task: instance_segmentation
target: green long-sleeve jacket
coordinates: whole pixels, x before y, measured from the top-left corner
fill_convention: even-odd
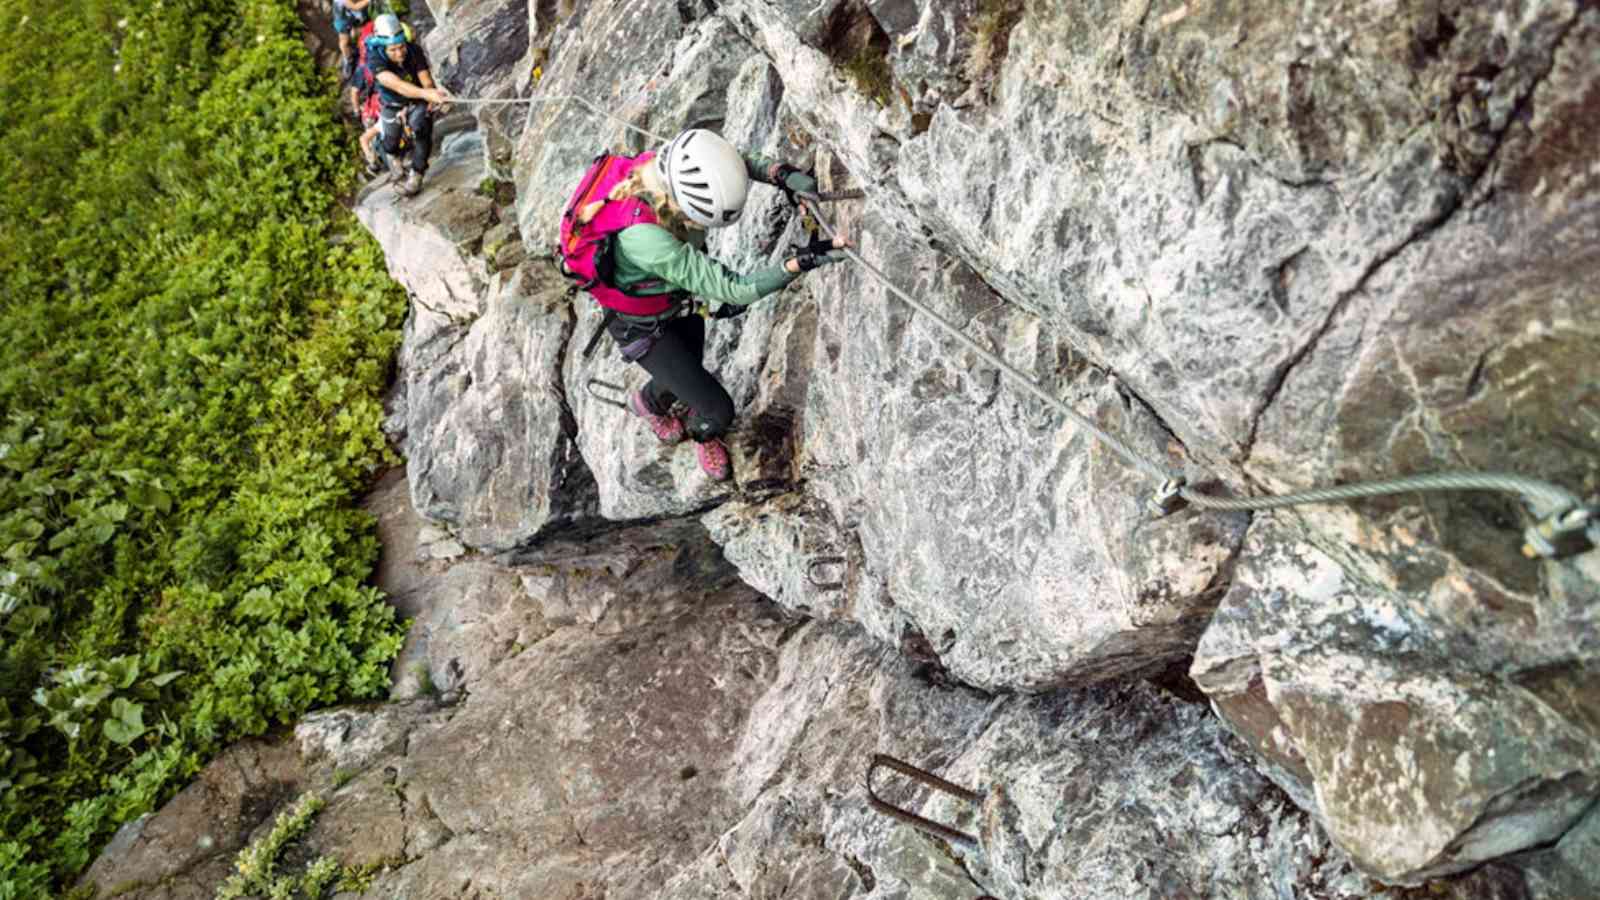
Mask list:
[[[709,300],[744,306],[783,288],[800,276],[789,272],[781,265],[768,266],[743,275],[733,272],[704,253],[705,231],[692,228],[688,241],[681,239],[665,228],[652,224],[638,224],[626,228],[617,235],[613,251],[614,283],[624,291],[643,281],[662,280],[675,288]],[[767,171],[772,162],[757,155],[745,154],[747,172],[752,180],[770,184]]]

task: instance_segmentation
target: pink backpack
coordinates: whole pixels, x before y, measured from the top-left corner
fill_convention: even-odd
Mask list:
[[[647,203],[632,197],[615,200],[606,200],[613,187],[639,166],[650,163],[655,153],[648,152],[632,157],[604,153],[594,159],[565,208],[557,250],[562,274],[576,282],[575,289],[587,290],[602,307],[626,314],[648,316],[665,312],[673,306],[673,291],[640,295],[626,293],[609,283],[612,272],[612,238],[623,229],[634,224],[658,222],[654,212]]]

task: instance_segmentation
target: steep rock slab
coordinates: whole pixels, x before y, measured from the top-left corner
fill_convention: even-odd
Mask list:
[[[464,4],[447,0],[427,0],[436,25],[422,40],[437,80],[455,95],[470,97],[500,97],[514,94],[517,87],[527,82],[531,68],[529,53],[531,28],[534,24],[535,5],[524,0],[502,0]]]
[[[837,447],[861,443],[849,431],[862,421],[886,459],[922,444],[925,452],[906,461],[887,492],[874,490],[882,472],[867,464],[832,502],[855,509],[872,509],[885,495],[904,500],[875,521],[874,550],[893,559],[874,561],[879,574],[861,582],[877,586],[873,605],[854,604],[884,640],[928,643],[930,655],[954,651],[956,672],[978,684],[1041,687],[1073,679],[1092,679],[1156,665],[1189,651],[1217,594],[1209,589],[1239,538],[1239,522],[1142,525],[1136,493],[1124,491],[1124,507],[1115,512],[1090,509],[1085,491],[1071,523],[1108,516],[1124,531],[1116,547],[1103,554],[1080,546],[1085,561],[1050,558],[1036,564],[1039,544],[1063,544],[1039,533],[1050,511],[1017,509],[989,535],[984,534],[985,507],[1001,493],[1017,504],[1016,483],[970,492],[955,484],[928,497],[927,487],[943,479],[927,477],[980,441],[977,428],[965,427],[946,444],[921,438],[904,447],[882,438],[906,423],[879,424],[878,386],[862,384],[850,368],[863,359],[833,360],[839,391],[862,402],[819,409],[808,396],[807,383],[814,378],[815,316],[792,295],[865,297],[873,308],[896,304],[875,283],[815,275],[774,303],[764,304],[731,329],[718,323],[707,361],[723,373],[749,428],[733,440],[740,484],[777,485],[810,475],[805,458],[822,457],[822,467],[839,467]],[[585,311],[569,349],[565,387],[580,425],[579,443],[598,477],[603,515],[616,519],[681,514],[721,501],[727,489],[699,481],[692,458],[681,449],[662,449],[642,427],[587,395],[594,380],[633,388],[641,375],[611,355],[584,360],[578,352],[598,327],[599,314]],[[722,130],[745,146],[774,147],[774,114],[781,91],[764,63],[749,61],[733,70]],[[1138,573],[1125,585],[1123,606],[1091,623],[1068,622],[1062,634],[1034,635],[1036,620],[1056,624],[1067,604],[1059,596],[1044,600],[1047,610],[1030,600],[1038,580],[1077,578],[1084,597],[1121,578],[1114,569],[1129,560]],[[639,96],[683,99],[693,93],[676,87],[689,75],[716,68],[702,65],[705,41],[729,42],[725,28],[704,24],[688,29],[674,50],[674,66],[658,85],[645,84]],[[734,234],[717,236],[712,248],[740,268],[768,261],[747,247],[767,248],[781,223],[761,203],[759,199]],[[531,127],[522,144],[539,163],[559,155],[561,145],[599,121],[583,111],[565,111]],[[989,449],[1014,482],[1035,476],[1055,484],[1052,459],[1012,458],[1011,448],[998,441]],[[951,378],[940,355],[949,351],[935,345],[925,356],[935,357],[934,371],[917,372],[906,397],[888,401],[911,409]],[[542,168],[525,166],[522,213],[551,217],[565,190],[536,190]],[[961,511],[966,536],[983,545],[970,553],[950,552],[950,535],[936,532],[942,519],[925,516],[930,503]],[[969,316],[1002,308],[1005,303],[968,276],[962,297],[942,308]],[[970,418],[963,400],[986,406],[1000,390],[995,372],[980,372],[975,394],[943,405],[959,419]],[[587,44],[562,48],[555,60],[578,58],[586,77],[614,62],[605,49]],[[1017,601],[993,617],[973,612],[1006,584]],[[571,83],[564,67],[553,62],[543,90],[559,92]],[[947,609],[939,596],[945,583],[956,583],[970,602]],[[897,244],[873,258],[904,272],[906,247]],[[865,369],[882,372],[886,355],[903,352],[891,339]],[[1006,528],[1021,532],[1026,545],[1014,552],[1001,546]],[[604,34],[610,6],[592,9],[589,26]],[[904,309],[873,325],[894,333],[904,327]],[[1153,431],[1144,448],[1165,455],[1168,437]],[[975,619],[979,634],[960,650],[951,646]],[[883,600],[913,612],[872,618]],[[996,345],[1030,334],[1008,335],[1002,327],[990,331]],[[824,317],[852,314],[817,301]],[[1039,365],[1074,365],[1054,346],[1055,361]],[[1109,392],[1097,402],[1127,405]],[[750,454],[767,457],[754,466],[744,465]],[[937,418],[929,403],[922,424]],[[987,582],[967,591],[974,577]],[[805,567],[798,559],[790,574]],[[1131,489],[1139,479],[1123,478]],[[1133,527],[1143,531],[1130,542]]]
[[[847,628],[816,623],[803,627],[784,645],[776,682],[754,709],[740,744],[737,783],[747,813],[690,867],[669,882],[661,898],[858,897],[880,900],[896,897],[962,898],[986,893],[1021,900],[1082,897],[1280,897],[1300,894],[1339,898],[1382,896],[1288,799],[1238,759],[1238,747],[1205,711],[1143,687],[1065,692],[1034,698],[990,698],[967,689],[929,689],[912,666]],[[982,810],[944,799],[885,771],[874,778],[880,795],[910,810],[978,836],[980,848],[952,847],[870,810],[860,777],[874,751],[907,760],[988,795]]]
[[[1600,794],[1600,731],[1519,684],[1519,676],[1474,668],[1475,658],[1453,654],[1431,638],[1421,598],[1357,580],[1272,517],[1262,516],[1253,524],[1235,581],[1196,655],[1193,674],[1229,725],[1261,754],[1270,775],[1320,819],[1363,868],[1389,882],[1412,883],[1559,838]]]
[[[716,834],[717,822],[729,819],[731,798],[722,784],[730,773],[734,744],[748,709],[776,672],[772,652],[783,625],[741,589],[730,594],[657,608],[631,629],[611,635],[568,630],[500,666],[492,682],[482,681],[453,720],[411,751],[397,773],[397,784],[436,816],[445,834],[457,836],[374,883],[367,895],[381,897],[423,894],[433,885],[471,882],[476,889],[510,896],[577,897],[596,890],[617,896],[647,896]]]
[[[302,789],[318,792],[329,804],[282,862],[289,872],[321,853],[377,873],[365,897],[494,895],[581,898],[859,897],[968,899],[982,892],[1017,898],[1224,896],[1401,899],[1362,878],[1301,812],[1239,761],[1215,718],[1145,687],[1097,689],[1030,698],[994,697],[929,681],[928,673],[849,627],[784,622],[746,590],[720,591],[724,575],[693,557],[658,553],[621,575],[570,569],[529,572],[524,588],[547,622],[573,609],[587,626],[562,629],[486,673],[450,707],[427,702],[322,711],[298,725],[293,740],[235,748],[166,809],[125,829],[94,870],[131,900],[211,897],[232,869],[233,853],[263,833]],[[870,754],[881,750],[987,792],[984,808],[955,808],[887,775],[877,785],[888,799],[981,836],[982,849],[955,851],[867,808],[860,776]],[[1432,885],[1430,897],[1525,899],[1519,873],[1488,866],[1461,882]],[[1537,862],[1546,878],[1575,877],[1546,858]],[[1584,845],[1562,843],[1562,866],[1581,859]]]
[[[1572,141],[1600,104],[1600,11],[1590,10],[1570,26],[1522,116],[1506,129],[1477,191],[1456,216],[1397,255],[1345,302],[1314,346],[1289,370],[1277,399],[1262,418],[1253,461],[1284,475],[1273,486],[1290,488],[1328,477],[1350,480],[1439,469],[1505,470],[1547,479],[1583,493],[1600,491],[1600,354],[1600,305],[1594,302],[1593,282],[1600,273],[1600,172]],[[1592,552],[1558,562],[1534,564],[1520,556],[1518,531],[1531,521],[1512,495],[1437,493],[1385,498],[1350,507],[1308,507],[1303,518],[1323,536],[1318,543],[1372,580],[1428,598],[1420,609],[1433,639],[1485,671],[1593,661],[1600,645],[1600,554]]]
[[[499,99],[517,97],[522,88],[536,82],[534,73],[542,58],[534,47],[547,39],[556,4],[551,0],[539,4],[528,0],[501,0],[461,4],[450,0],[433,0],[427,4],[438,24],[423,39],[437,81],[457,97]],[[462,104],[475,118],[485,145],[485,164],[491,175],[507,178],[515,139],[528,115],[525,107],[515,104]]]
[[[1457,74],[1491,69],[1500,75],[1472,91],[1472,102],[1491,110],[1481,126],[1492,135],[1531,91],[1573,13],[1570,1],[1507,10],[1475,3],[1402,13],[1378,2],[1265,10],[1113,3],[1027,3],[986,31],[995,72],[992,99],[945,103],[922,119],[899,96],[919,97],[922,86],[891,83],[886,93],[872,87],[894,70],[863,71],[826,39],[809,38],[787,4],[746,1],[725,6],[772,58],[804,123],[844,159],[859,180],[880,190],[884,211],[910,228],[924,228],[1007,297],[1063,326],[1075,346],[1139,392],[1199,458],[1222,467],[1247,455],[1257,419],[1289,367],[1316,339],[1343,298],[1414,235],[1447,217],[1484,163],[1458,125],[1433,113],[1459,90]],[[890,64],[917,51],[914,25],[891,41]],[[974,53],[985,25],[975,20],[965,45]]]
[[[857,272],[828,270],[807,283],[818,303],[815,347],[806,348],[809,365],[787,367],[806,374],[796,471],[808,500],[786,498],[726,505],[705,517],[710,532],[751,583],[793,609],[862,622],[876,637],[937,661],[962,680],[984,687],[1038,690],[1156,667],[1190,653],[1218,598],[1246,520],[1189,513],[1153,520],[1142,505],[1153,485],[1086,433],[1027,395],[876,282]],[[895,235],[890,224],[868,211],[863,220],[862,253],[931,307],[1160,465],[1182,468],[1183,451],[1143,406],[1071,350],[1050,324],[1008,305],[970,271]],[[836,589],[818,590],[817,582],[844,582]]]
[[[594,485],[571,440],[573,425],[566,412],[557,374],[571,329],[571,312],[549,268],[533,262],[500,272],[478,254],[485,236],[500,214],[493,201],[476,191],[484,172],[481,140],[472,132],[448,140],[430,172],[424,192],[415,199],[397,200],[391,187],[368,188],[356,211],[386,250],[391,275],[407,287],[413,300],[399,363],[404,384],[399,418],[414,504],[421,516],[450,525],[469,546],[495,550],[508,549],[593,515]]]
[[[1387,498],[1346,507],[1311,507],[1296,516],[1316,550],[1276,526],[1265,526],[1250,544],[1264,553],[1203,642],[1194,670],[1224,716],[1271,761],[1281,783],[1326,818],[1333,833],[1368,869],[1395,880],[1412,880],[1555,839],[1597,794],[1599,732],[1594,674],[1600,645],[1600,553],[1535,564],[1516,553],[1525,515],[1513,499],[1491,494],[1441,494]],[[1498,133],[1479,186],[1458,214],[1393,257],[1336,311],[1319,340],[1297,361],[1262,420],[1252,462],[1284,473],[1297,466],[1347,479],[1448,467],[1508,469],[1591,490],[1600,482],[1600,420],[1588,421],[1584,399],[1600,376],[1600,314],[1592,300],[1600,222],[1592,159],[1576,151],[1571,130],[1591,118],[1600,83],[1593,61],[1600,42],[1600,13],[1570,19],[1522,115]],[[1276,487],[1306,485],[1310,477],[1284,477]]]

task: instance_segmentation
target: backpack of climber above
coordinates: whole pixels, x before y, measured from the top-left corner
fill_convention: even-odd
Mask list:
[[[646,316],[663,313],[673,305],[673,295],[670,290],[663,292],[660,285],[641,286],[646,292],[627,293],[612,284],[612,262],[613,240],[617,233],[630,225],[658,222],[657,217],[649,204],[635,197],[608,199],[612,189],[638,167],[651,161],[655,154],[647,152],[633,157],[604,153],[596,157],[584,174],[563,212],[557,254],[561,273],[574,282],[573,290],[586,290],[603,308],[627,314]]]

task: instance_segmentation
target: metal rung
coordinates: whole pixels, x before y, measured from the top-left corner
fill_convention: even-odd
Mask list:
[[[817,574],[819,568],[831,565],[837,565],[846,566],[846,574],[848,570],[848,559],[843,556],[819,556],[811,559],[807,565],[806,576],[811,585],[819,590],[842,590],[845,586],[845,582],[842,577],[837,581],[820,581]]]
[[[627,406],[626,402],[610,398],[599,393],[599,389],[611,391],[620,396],[626,396],[626,388],[597,378],[590,378],[586,384],[586,390],[593,399],[626,410]]]
[[[881,799],[874,791],[872,777],[875,770],[881,766],[891,769],[934,790],[974,804],[982,803],[982,794],[959,786],[905,762],[884,754],[874,754],[866,773],[866,787],[870,806],[878,812],[953,843],[974,847],[978,846],[978,840],[973,836],[910,812]]]

